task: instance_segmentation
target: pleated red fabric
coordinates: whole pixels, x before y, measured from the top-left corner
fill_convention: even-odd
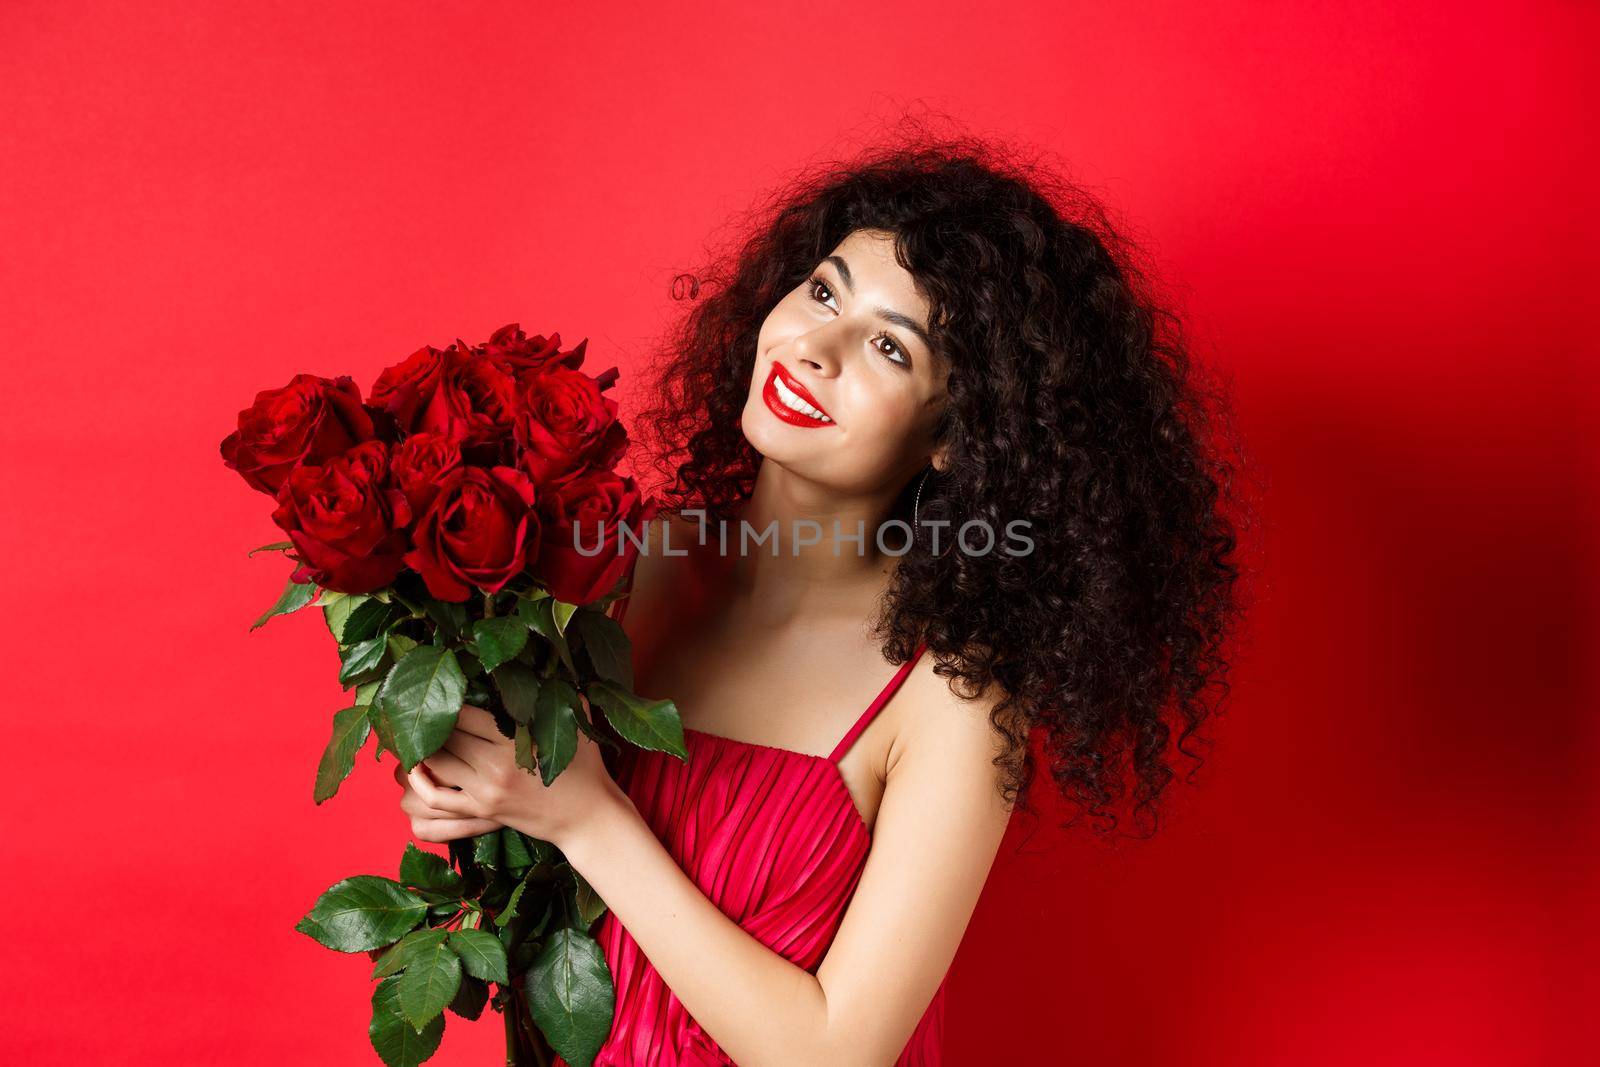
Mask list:
[[[832,942],[864,868],[872,837],[838,769],[837,762],[897,690],[926,648],[920,644],[827,757],[684,729],[688,760],[626,746],[616,757],[615,776],[655,834],[698,888],[761,943],[814,973]],[[594,1064],[634,1067],[723,1065],[735,1063],[685,1010],[622,925],[608,911],[593,931],[606,955],[617,993],[613,1027]],[[941,1064],[945,985],[943,980],[896,1064],[904,1067]]]

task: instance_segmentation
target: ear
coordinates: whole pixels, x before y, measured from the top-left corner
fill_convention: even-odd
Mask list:
[[[941,445],[935,450],[930,459],[936,473],[944,473],[947,468],[947,450],[945,446]]]

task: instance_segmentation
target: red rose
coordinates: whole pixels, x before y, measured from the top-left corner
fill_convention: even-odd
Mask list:
[[[611,471],[591,471],[556,487],[541,496],[538,507],[543,531],[535,577],[561,602],[586,605],[609,593],[640,551],[638,543],[650,518],[655,514],[656,504],[644,502],[633,479],[620,477]],[[625,538],[618,528],[625,524],[635,536]]]
[[[420,516],[426,511],[434,498],[445,475],[461,466],[462,458],[458,444],[441,434],[424,432],[412,435],[393,451],[390,462],[391,478],[407,498],[413,515]]]
[[[406,563],[421,574],[431,594],[439,600],[461,602],[469,599],[473,587],[493,593],[526,568],[538,548],[540,523],[532,509],[535,497],[532,481],[515,468],[499,466],[493,468],[459,467],[444,478],[428,511],[418,521],[411,537],[415,548],[404,556]]]
[[[488,342],[476,349],[482,356],[519,380],[552,366],[564,366],[576,370],[583,362],[586,339],[566,353],[560,351],[560,336],[558,332],[547,339],[541,335],[527,337],[516,322],[498,329]]]
[[[594,379],[579,371],[557,366],[526,380],[521,397],[521,406],[514,425],[516,438],[520,451],[519,464],[540,487],[552,486],[582,474],[585,468],[610,469],[625,452],[629,441],[624,426],[617,420],[618,404],[603,394]]]
[[[297,464],[318,465],[359,443],[374,438],[374,425],[353,379],[347,376],[330,379],[308,374],[298,374],[283,388],[259,392],[252,406],[239,412],[237,430],[222,441],[220,448],[225,465],[238,471],[248,484],[261,491],[275,495]]]
[[[491,467],[512,460],[512,426],[518,407],[515,381],[511,376],[489,361],[454,346],[446,352],[437,386],[409,432],[437,432],[458,442],[465,461]]]
[[[278,494],[279,505],[271,517],[293,541],[300,566],[291,577],[296,582],[311,581],[340,593],[365,593],[389,585],[400,571],[408,541],[402,529],[412,519],[405,495],[387,483],[388,445],[378,440],[360,444],[320,466],[302,465],[292,471]]]
[[[458,341],[442,352],[427,345],[399,364],[383,371],[374,385],[370,402],[393,419],[399,434],[436,433],[457,441],[467,462],[490,467],[512,460],[512,425],[518,404],[516,383],[510,372]]]
[[[405,433],[411,432],[421,410],[433,395],[443,368],[445,353],[426,344],[403,361],[382,371],[372,387],[370,402],[393,417],[398,428]]]

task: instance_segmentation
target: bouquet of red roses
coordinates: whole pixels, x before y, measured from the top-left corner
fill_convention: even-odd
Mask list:
[[[581,370],[586,341],[562,352],[558,335],[529,337],[511,323],[480,346],[424,347],[380,374],[365,401],[351,378],[299,374],[286,387],[261,392],[220,446],[225,463],[277,503],[271,517],[289,538],[255,551],[279,551],[296,564],[282,597],[252,626],[315,603],[339,647],[341,684],[354,695],[338,713],[315,776],[315,802],[333,797],[370,735],[409,771],[450,737],[463,703],[486,708],[514,743],[518,765],[550,784],[574,756],[578,729],[612,749],[622,742],[685,756],[676,707],[634,695],[628,639],[605,610],[617,597],[656,505],[613,469],[629,444],[614,401],[604,395],[618,372],[592,376]],[[385,1064],[409,1067],[429,1059],[442,1039],[445,1009],[475,1020],[489,1002],[507,1018],[508,1063],[544,1063],[552,1048],[573,1064],[589,1064],[610,1029],[614,1001],[609,969],[589,930],[605,907],[553,846],[508,828],[449,844],[449,860],[407,844],[397,880],[362,874],[333,884],[295,927],[327,947],[376,959],[369,1038]]]

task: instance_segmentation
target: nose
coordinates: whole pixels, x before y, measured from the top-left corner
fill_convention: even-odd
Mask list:
[[[805,364],[821,377],[833,377],[838,373],[840,361],[837,345],[826,332],[827,327],[823,326],[797,336],[793,344],[793,351],[797,362]]]

